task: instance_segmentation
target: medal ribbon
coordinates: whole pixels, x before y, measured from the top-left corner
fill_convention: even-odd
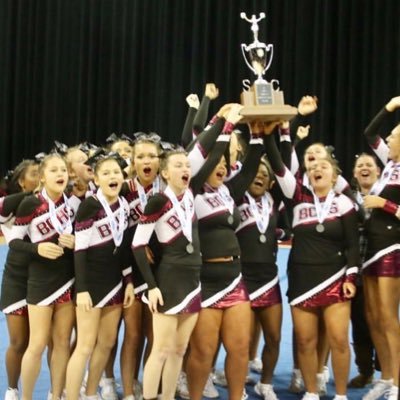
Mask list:
[[[119,247],[122,241],[125,225],[125,211],[121,200],[118,196],[119,209],[118,220],[116,217],[110,207],[110,206],[106,200],[104,195],[99,187],[97,191],[96,195],[104,210],[107,216],[111,231],[114,243],[116,247]]]
[[[173,206],[173,209],[177,215],[179,221],[181,226],[183,235],[185,236],[190,243],[192,243],[192,220],[194,213],[193,201],[194,202],[192,191],[186,190],[180,203],[175,194],[168,185],[164,192],[164,193],[170,200]],[[183,203],[183,208],[181,207]]]
[[[231,215],[233,214],[234,205],[234,201],[230,194],[229,189],[224,185],[220,185],[222,186],[218,187],[217,191],[220,196],[221,199]]]
[[[148,198],[144,188],[140,183],[136,176],[135,178],[135,183],[138,191],[140,206],[141,204],[141,207],[143,212],[147,204]],[[159,176],[157,176],[152,185],[152,194],[157,194],[160,190],[160,180]]]
[[[258,230],[261,234],[265,233],[268,227],[270,218],[270,213],[272,206],[269,198],[266,193],[261,197],[261,213],[258,206],[254,198],[247,192],[245,194],[249,202],[249,207],[252,214],[256,222]]]
[[[325,219],[329,213],[335,194],[333,190],[331,189],[326,197],[326,198],[322,205],[319,199],[316,195],[312,189],[312,191],[316,213],[319,224],[322,224]]]
[[[370,191],[371,196],[372,195],[379,195],[390,179],[391,176],[395,169],[396,165],[391,159],[386,165],[379,179],[375,182]]]
[[[72,224],[70,216],[71,214],[71,209],[68,203],[68,200],[65,194],[63,192],[63,197],[64,203],[63,205],[66,211],[67,220],[63,225],[60,221],[57,215],[55,204],[49,197],[44,187],[41,192],[41,194],[48,203],[49,207],[49,213],[51,222],[55,230],[60,234],[64,233],[68,234],[72,233]]]

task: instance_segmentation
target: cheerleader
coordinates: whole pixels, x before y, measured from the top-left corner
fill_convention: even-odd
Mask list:
[[[124,234],[127,228],[128,206],[125,199],[118,197],[123,181],[123,174],[120,166],[114,157],[104,157],[97,161],[94,172],[95,182],[99,189],[96,194],[89,197],[82,202],[78,210],[76,226],[75,264],[76,286],[77,345],[68,365],[66,387],[68,399],[75,400],[79,399],[79,393],[87,361],[90,357],[88,378],[84,398],[90,399],[97,398],[97,389],[101,376],[117,337],[119,322],[122,311],[122,306],[129,307],[134,299],[133,286],[129,278],[130,272],[127,263],[130,246]],[[125,276],[125,287],[122,281]]]
[[[18,383],[20,375],[22,358],[28,344],[29,336],[29,329],[28,312],[26,300],[29,261],[30,257],[29,253],[17,252],[9,249],[4,267],[1,288],[0,307],[6,317],[7,326],[9,337],[9,345],[7,349],[5,358],[8,381],[8,388],[5,395],[5,400],[19,400]],[[15,169],[7,181],[6,192],[10,195],[0,200],[0,221],[3,234],[8,244],[11,226],[18,207],[22,200],[32,192],[39,185],[39,178],[38,163],[33,160],[23,160]]]
[[[67,165],[63,158],[55,153],[45,157],[39,166],[40,190],[37,195],[26,196],[18,208],[15,221],[10,233],[10,249],[30,255],[28,274],[27,297],[30,336],[28,347],[23,357],[21,371],[23,400],[31,400],[37,378],[40,372],[42,354],[52,334],[53,349],[50,365],[53,400],[60,398],[64,386],[66,368],[70,353],[70,337],[74,321],[74,312],[71,296],[74,279],[72,251],[74,247],[74,239],[72,223],[78,205],[68,201],[64,193],[68,180]],[[27,235],[31,242],[24,240]]]
[[[138,375],[144,344],[144,338],[147,338],[147,348],[150,349],[152,341],[151,314],[147,306],[142,300],[142,296],[147,289],[147,285],[132,255],[133,271],[133,281],[136,300],[132,306],[123,310],[123,317],[125,326],[123,342],[121,350],[121,374],[124,399],[132,399],[134,392],[134,387],[138,387]],[[160,138],[154,134],[141,134],[134,143],[131,166],[134,172],[134,177],[125,183],[123,187],[124,195],[129,205],[129,234],[132,240],[140,218],[147,204],[149,197],[162,191],[164,187],[158,174],[160,149],[159,142]]]
[[[201,399],[203,390],[210,372],[214,355],[218,345],[220,336],[227,351],[227,355],[225,371],[228,383],[230,399],[242,399],[248,364],[251,313],[248,295],[241,276],[240,249],[235,232],[240,220],[238,209],[234,206],[234,198],[237,200],[242,197],[256,173],[263,147],[261,138],[253,137],[241,173],[233,178],[225,185],[224,180],[228,172],[228,164],[223,156],[225,148],[219,155],[219,163],[207,177],[206,183],[195,199],[196,214],[199,219],[199,231],[203,264],[201,273],[202,293],[202,309],[190,342],[190,350],[187,369],[190,397],[195,400]],[[236,123],[240,121],[240,106],[232,105],[223,131],[227,134],[231,133]],[[236,325],[239,318],[241,322],[240,326]],[[216,157],[218,152],[210,153]]]
[[[357,216],[352,201],[346,196],[335,193],[333,189],[338,175],[336,163],[330,158],[316,160],[308,173],[309,185],[305,186],[299,183],[283,164],[272,135],[266,138],[266,150],[275,174],[285,196],[293,201],[293,231],[294,235],[288,268],[288,294],[294,326],[300,367],[307,391],[303,398],[309,400],[318,399],[317,384],[317,350],[319,313],[324,321],[331,350],[336,389],[335,400],[346,399],[346,388],[350,362],[350,352],[348,340],[348,331],[350,316],[350,300],[356,292],[354,281],[358,270],[359,260],[359,249],[357,223]]]
[[[364,196],[364,207],[371,210],[370,216],[366,222],[365,227],[367,242],[367,247],[363,270],[365,294],[369,312],[374,344],[381,364],[382,377],[362,399],[366,400],[375,400],[387,391],[389,400],[397,399],[399,383],[400,337],[399,316],[398,312],[400,301],[400,245],[399,241],[400,223],[400,131],[400,125],[396,126],[387,138],[385,143],[378,133],[384,120],[393,112],[400,107],[400,96],[391,99],[366,128],[365,133],[368,143],[385,166],[378,181],[373,185],[368,195]],[[374,328],[379,329],[379,333],[374,335]]]
[[[168,184],[163,194],[159,193],[151,197],[147,203],[134,236],[132,247],[137,263],[148,286],[148,305],[153,314],[153,346],[144,369],[143,384],[143,395],[145,399],[156,399],[162,375],[162,400],[174,399],[177,380],[190,336],[197,320],[198,312],[201,306],[199,281],[201,261],[197,224],[194,213],[193,193],[189,188],[191,169],[188,158],[184,152],[178,150],[166,153],[161,162],[160,171],[163,178]],[[149,264],[146,248],[154,231],[162,247],[162,254],[160,262],[154,270]]]
[[[262,159],[257,174],[245,195],[240,201],[238,206],[240,213],[241,221],[236,231],[241,250],[242,273],[248,291],[252,309],[256,317],[256,321],[261,323],[265,343],[262,356],[261,380],[255,385],[255,391],[266,400],[277,400],[272,384],[272,376],[278,359],[282,318],[282,301],[278,278],[278,271],[276,260],[278,248],[276,239],[284,239],[288,237],[288,233],[278,227],[279,208],[282,196],[276,185],[271,191],[274,182],[271,168],[266,160]]]

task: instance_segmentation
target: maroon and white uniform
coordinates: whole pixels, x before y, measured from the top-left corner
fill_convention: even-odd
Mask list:
[[[365,232],[367,240],[367,247],[365,259],[363,266],[363,273],[370,275],[377,276],[400,277],[400,176],[400,162],[395,162],[388,159],[388,147],[384,141],[378,133],[383,122],[391,114],[384,107],[377,115],[366,129],[365,134],[369,144],[375,153],[385,166],[378,181],[373,186],[370,193],[387,199],[383,208],[375,208],[371,210],[370,217],[365,223]]]
[[[28,272],[27,303],[30,304],[47,306],[59,302],[71,300],[71,291],[74,281],[73,251],[65,247],[63,255],[56,259],[52,260],[42,257],[38,253],[38,243],[49,242],[57,243],[59,234],[52,222],[49,209],[49,204],[42,194],[26,196],[18,208],[15,221],[10,233],[10,249],[27,253],[31,256]],[[64,227],[74,220],[80,200],[73,195],[65,204],[63,195],[55,204],[55,215],[60,224]],[[30,242],[23,240],[28,235]]]
[[[120,225],[122,219],[124,235],[121,243],[117,247],[114,242],[109,218],[96,195],[84,199],[78,210],[75,227],[75,252],[74,256],[76,281],[76,293],[89,292],[94,307],[100,308],[111,305],[122,304],[124,290],[123,277],[126,283],[131,281],[130,250],[130,241],[127,233],[129,208],[126,200],[122,198],[110,206],[112,214]]]
[[[281,203],[281,198],[274,198],[270,192],[266,192],[261,198],[251,200],[249,192],[246,194],[238,205],[241,220],[236,232],[239,242],[241,250],[241,254],[242,272],[245,284],[248,291],[252,307],[268,307],[282,302],[278,276],[278,269],[276,264],[276,260],[278,248],[277,239],[285,239],[287,235],[286,231],[278,227],[278,222],[279,212],[277,204]],[[261,222],[257,226],[257,219],[261,219],[264,212],[265,228]],[[251,201],[258,209],[258,214],[253,212]]]
[[[170,198],[166,195],[161,193],[156,194],[150,198],[141,217],[132,242],[132,249],[138,265],[144,278],[148,285],[148,289],[159,288],[162,294],[164,302],[163,306],[158,306],[159,311],[166,314],[194,313],[199,311],[201,307],[201,293],[200,278],[201,258],[196,216],[193,211],[193,196],[189,188],[185,193],[176,198],[184,213],[187,209],[191,216],[191,241],[184,235],[179,217]],[[154,267],[150,265],[147,259],[145,248],[149,242],[154,232],[162,248],[160,262]]]
[[[346,300],[343,295],[342,284],[348,280],[354,282],[358,273],[359,257],[358,221],[353,202],[345,195],[336,193],[332,190],[326,199],[319,199],[321,208],[326,208],[323,223],[319,219],[313,193],[308,187],[301,185],[283,164],[273,137],[266,137],[266,147],[267,153],[278,182],[285,196],[292,201],[293,209],[293,222],[292,227],[294,236],[288,264],[288,293],[289,301],[292,306],[314,307],[327,305]]]

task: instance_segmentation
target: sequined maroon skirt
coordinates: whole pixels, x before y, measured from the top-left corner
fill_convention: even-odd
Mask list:
[[[396,250],[383,256],[363,269],[363,274],[370,276],[383,277],[400,277],[400,251]]]

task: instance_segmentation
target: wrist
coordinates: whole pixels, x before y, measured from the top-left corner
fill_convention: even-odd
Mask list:
[[[226,121],[223,128],[222,132],[225,134],[231,134],[235,127],[235,124],[231,123],[233,122],[227,121]]]
[[[393,202],[389,200],[385,200],[382,209],[386,212],[397,216],[397,214],[399,211],[399,206]]]

